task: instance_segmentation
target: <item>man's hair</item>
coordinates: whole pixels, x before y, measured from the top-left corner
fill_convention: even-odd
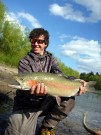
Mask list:
[[[45,37],[45,45],[46,43],[48,47],[49,41],[49,32],[46,30],[42,28],[36,28],[32,30],[29,35],[29,40],[34,39],[32,38],[37,38],[41,35],[44,35]]]

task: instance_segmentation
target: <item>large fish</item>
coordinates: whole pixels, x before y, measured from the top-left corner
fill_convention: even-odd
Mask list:
[[[80,79],[72,80],[67,79],[61,75],[59,74],[46,73],[42,72],[39,72],[35,73],[31,73],[19,75],[15,76],[16,81],[20,84],[18,85],[8,85],[13,88],[25,90],[29,90],[32,86],[33,85],[37,85],[39,83],[44,83],[47,87],[47,94],[49,94],[55,96],[70,97],[76,95],[79,91],[79,87],[81,86],[82,82]],[[86,90],[90,92],[94,92],[94,88],[93,86],[97,83],[94,81],[90,81],[92,82],[87,82],[86,89]]]

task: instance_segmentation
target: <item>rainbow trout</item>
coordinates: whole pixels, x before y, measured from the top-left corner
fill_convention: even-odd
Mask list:
[[[70,97],[76,95],[79,91],[79,87],[81,86],[82,82],[80,79],[72,80],[67,79],[61,75],[59,74],[46,73],[42,72],[39,72],[35,73],[31,73],[19,75],[17,75],[14,77],[19,84],[20,85],[8,85],[13,88],[25,90],[29,90],[33,85],[37,85],[39,83],[44,83],[47,87],[47,94],[55,96]],[[94,92],[94,88],[93,86],[97,83],[94,81],[89,81],[91,82],[87,82],[86,89],[89,92]]]

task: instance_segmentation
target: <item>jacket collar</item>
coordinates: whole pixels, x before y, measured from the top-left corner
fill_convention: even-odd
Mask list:
[[[34,53],[32,49],[28,54],[34,59],[37,60],[45,58],[49,53],[46,51],[45,51],[44,55],[39,55]]]

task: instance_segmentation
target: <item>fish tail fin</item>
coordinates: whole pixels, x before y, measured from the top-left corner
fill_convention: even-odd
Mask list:
[[[98,92],[99,91],[95,90],[94,86],[96,85],[96,81],[90,81],[88,82],[87,83],[86,88],[87,92],[98,94]],[[100,93],[101,93],[101,92],[100,91]]]
[[[96,81],[91,81],[87,82],[87,87],[86,85],[87,89],[88,90],[93,90],[91,89],[95,90],[94,86],[96,85]]]

